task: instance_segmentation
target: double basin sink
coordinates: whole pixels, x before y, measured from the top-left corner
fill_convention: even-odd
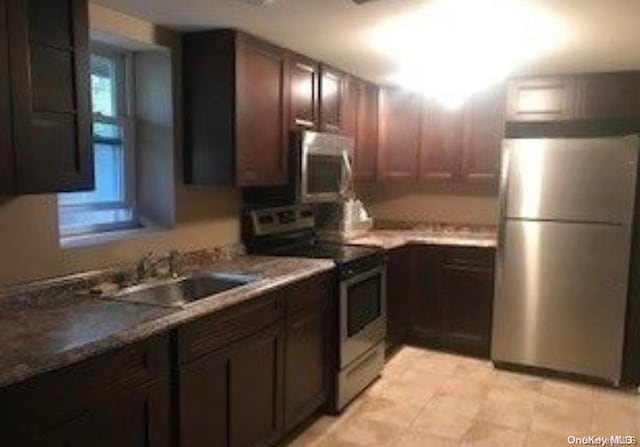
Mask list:
[[[251,283],[260,279],[259,274],[237,273],[195,273],[189,276],[158,282],[154,282],[128,287],[111,294],[105,295],[106,299],[151,305],[163,307],[174,307],[183,308],[189,304]]]

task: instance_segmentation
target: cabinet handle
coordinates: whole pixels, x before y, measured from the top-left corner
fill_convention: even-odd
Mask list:
[[[295,124],[300,126],[305,127],[311,128],[314,127],[314,122],[307,120],[295,118]]]

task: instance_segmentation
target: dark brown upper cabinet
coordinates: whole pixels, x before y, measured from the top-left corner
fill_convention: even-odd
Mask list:
[[[0,171],[11,171],[0,187],[8,193],[41,193],[92,189],[94,185],[93,151],[92,147],[89,68],[88,11],[86,0],[4,0],[0,6],[0,21],[7,21],[0,31],[0,61],[4,61],[0,70],[0,113],[3,125],[12,122],[12,137],[6,128],[0,131],[1,154]],[[11,119],[7,118],[7,91],[11,92]],[[7,35],[2,34],[8,32],[9,60],[7,65]],[[9,67],[10,81],[6,77],[6,67]]]
[[[320,98],[320,108],[321,130],[324,132],[337,133],[341,133],[343,124],[342,121],[343,105],[342,104],[344,92],[345,75],[339,71],[325,65],[321,65]]]
[[[356,145],[354,154],[353,167],[354,179],[358,181],[375,181],[377,173],[378,141],[378,92],[379,90],[377,86],[366,82],[360,82],[359,87],[357,121]]]
[[[319,128],[319,108],[320,68],[319,63],[303,56],[295,54],[291,54],[288,59],[290,94],[290,128],[293,130],[315,130]]]
[[[586,75],[577,77],[576,84],[575,117],[579,119],[640,119],[640,73],[636,72],[626,73],[607,73]]]
[[[378,167],[379,179],[416,178],[443,181],[493,180],[498,177],[501,146],[504,133],[504,85],[473,96],[462,109],[449,109],[432,100],[426,99],[417,94],[390,89],[382,89],[380,103],[380,130]]]
[[[537,121],[548,122],[578,120],[612,120],[627,119],[636,120],[640,118],[640,72],[619,72],[617,73],[602,73],[515,79],[510,82],[507,106],[507,122],[528,122]]]
[[[501,85],[476,95],[470,101],[465,113],[465,125],[461,172],[463,178],[469,180],[478,180],[497,181],[500,168],[500,163],[502,142],[505,133],[504,114],[505,90],[504,85]]]
[[[553,77],[546,77],[515,79],[510,82],[507,109],[507,120],[512,122],[547,121],[554,121],[569,120],[575,118],[575,95],[576,85],[575,78],[568,76],[555,76]]]
[[[416,178],[418,174],[418,154],[420,143],[421,111],[421,98],[414,94],[397,89],[383,88],[380,92],[379,150],[378,159],[378,178],[382,180],[399,179],[409,179]]]
[[[0,194],[8,194],[12,192],[14,187],[13,178],[14,171],[13,158],[12,135],[11,105],[10,88],[8,43],[7,24],[7,7],[6,0],[0,0]]]
[[[352,76],[346,76],[343,83],[342,110],[342,134],[354,139],[354,150],[352,162],[354,179],[358,181],[374,181],[376,176],[378,138],[378,87]]]
[[[464,115],[462,109],[450,110],[439,105],[432,101],[423,102],[421,137],[420,142],[420,177],[424,179],[451,180],[458,178],[460,173],[464,126],[463,121]]]
[[[360,91],[360,80],[351,76],[345,76],[343,79],[343,90],[341,106],[341,133],[346,136],[354,139],[357,145],[358,108]]]
[[[199,184],[221,184],[243,186],[277,185],[286,183],[286,157],[288,126],[287,58],[284,50],[243,33],[233,30],[217,30],[185,34],[184,39],[184,57],[185,177],[188,182]]]

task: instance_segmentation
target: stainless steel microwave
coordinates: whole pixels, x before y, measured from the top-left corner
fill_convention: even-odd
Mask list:
[[[354,139],[338,135],[308,131],[302,131],[296,139],[298,145],[293,149],[300,152],[295,158],[300,165],[295,168],[298,173],[296,189],[299,195],[299,201],[304,203],[335,202],[347,196],[352,187],[352,171],[351,164],[354,148]]]

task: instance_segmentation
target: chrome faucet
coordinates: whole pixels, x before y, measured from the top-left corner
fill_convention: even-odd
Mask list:
[[[169,252],[168,263],[169,274],[171,278],[178,278],[181,274],[181,268],[180,264],[181,258],[181,254],[176,250]]]
[[[136,280],[139,284],[152,275],[155,271],[155,269],[160,262],[162,262],[162,258],[154,260],[154,256],[153,252],[148,252],[138,263],[136,269]]]

